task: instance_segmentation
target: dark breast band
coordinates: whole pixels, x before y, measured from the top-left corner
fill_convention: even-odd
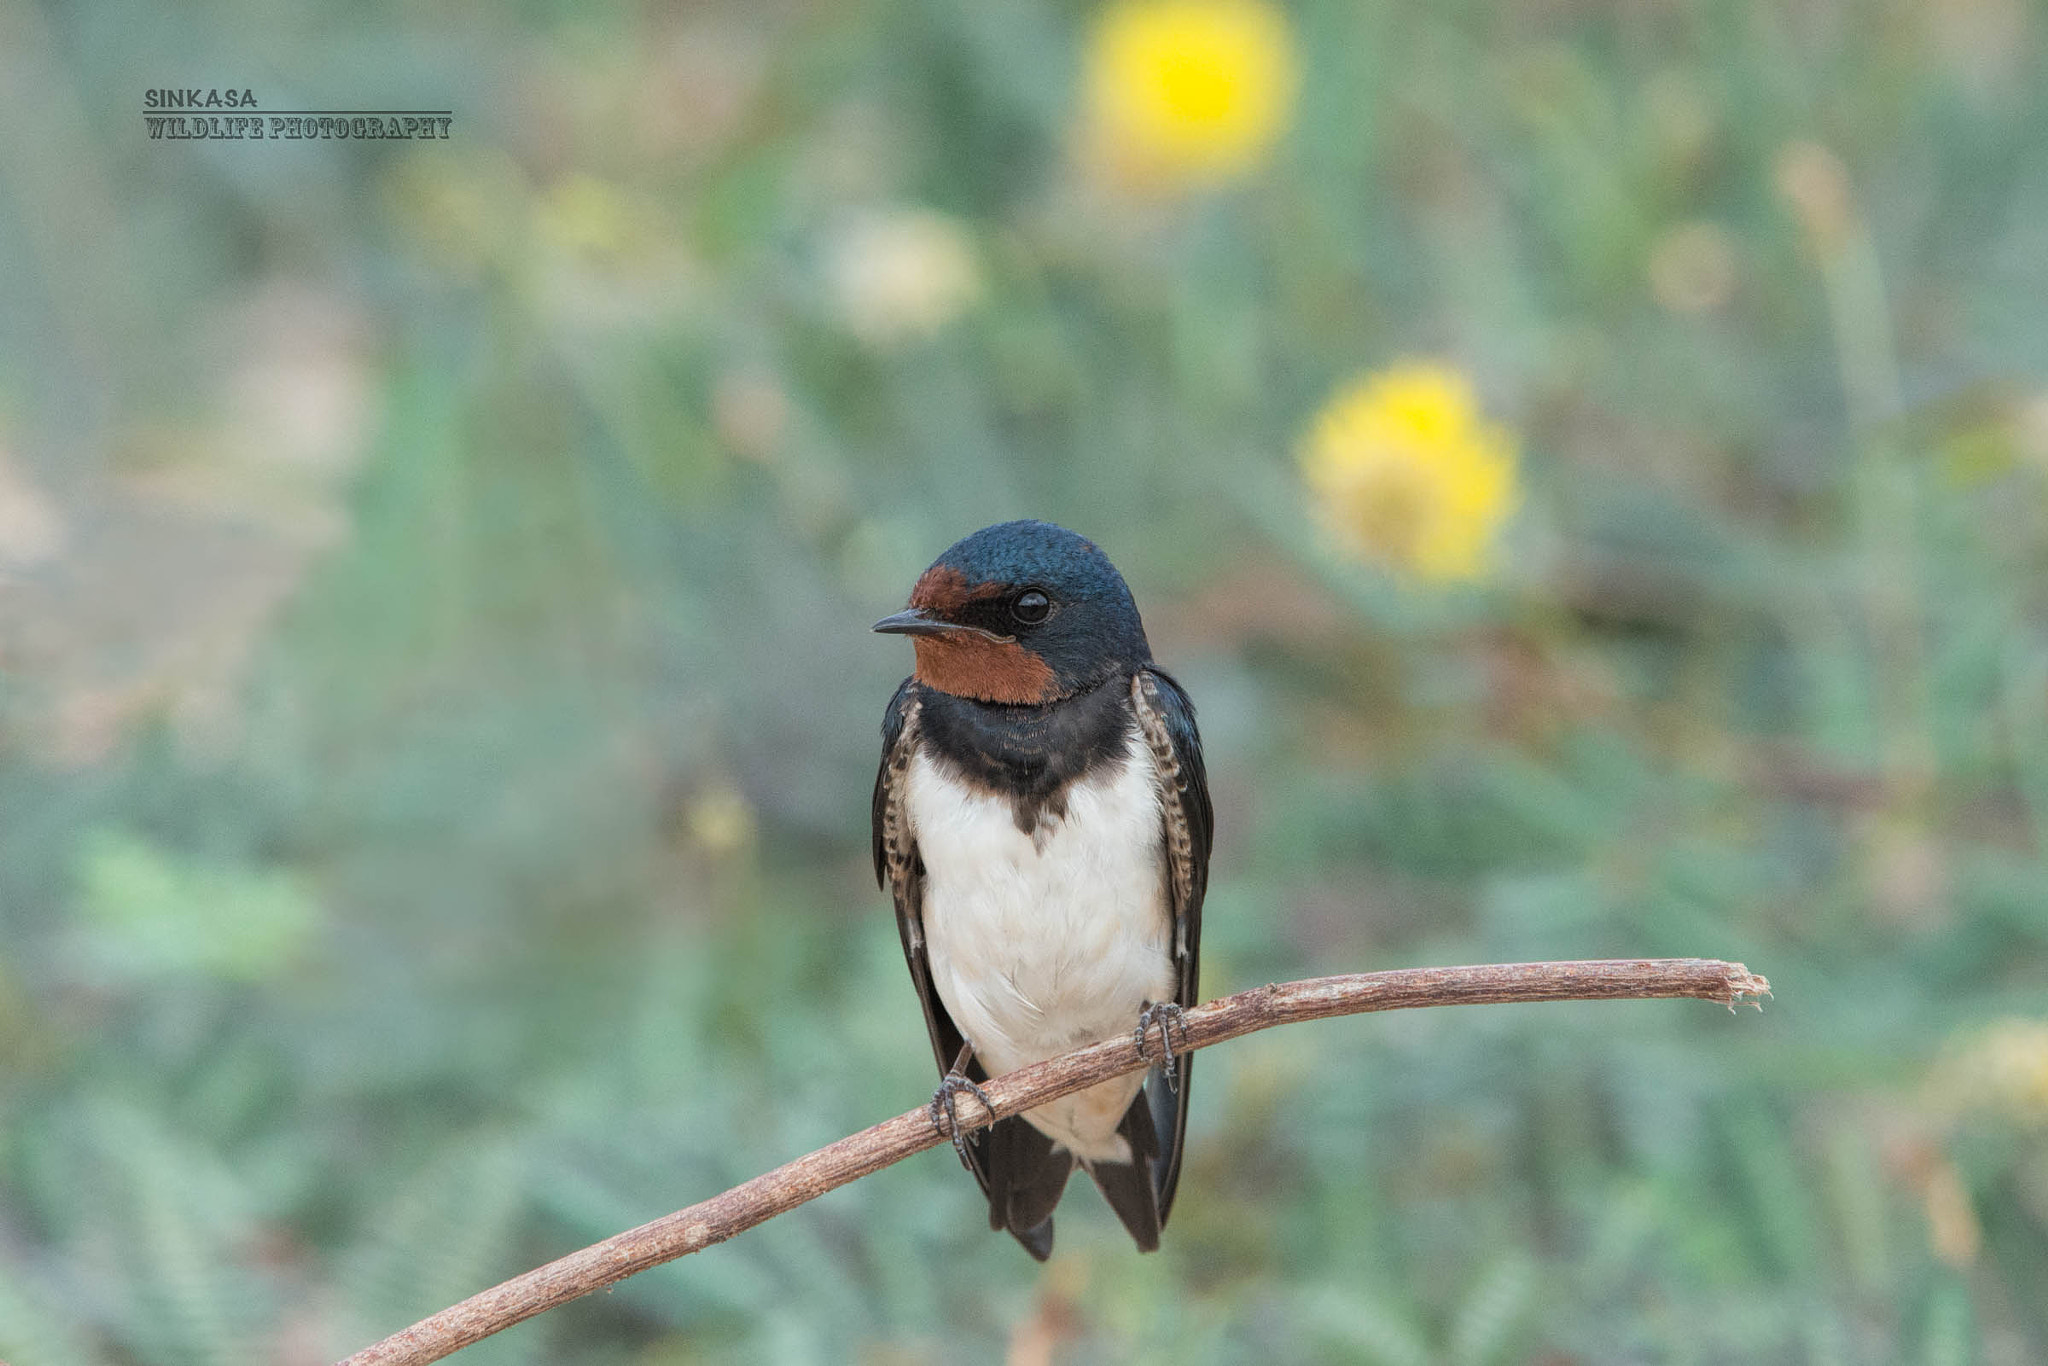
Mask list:
[[[918,685],[923,748],[969,784],[1011,801],[1018,829],[1030,835],[1043,820],[1063,816],[1068,786],[1103,765],[1124,762],[1132,720],[1129,678],[1118,677],[1086,692],[1047,705],[1008,705],[979,702]]]

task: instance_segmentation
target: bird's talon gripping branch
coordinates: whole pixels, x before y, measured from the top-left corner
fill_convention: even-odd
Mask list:
[[[941,1134],[949,1136],[963,1165],[972,1171],[973,1167],[968,1152],[965,1134],[959,1124],[955,1097],[962,1092],[972,1094],[993,1117],[994,1106],[981,1088],[957,1068],[945,1074],[930,1103],[932,1124]]]
[[[1173,1002],[1148,1003],[1140,1013],[1134,1035],[1134,1043],[1141,1057],[1145,1054],[1145,1040],[1147,1034],[1156,1024],[1159,1030],[1165,1075],[1170,1090],[1177,1089],[1174,1066],[1176,1055],[1172,1035],[1177,1028],[1184,1046],[1189,1035],[1183,1007]]]

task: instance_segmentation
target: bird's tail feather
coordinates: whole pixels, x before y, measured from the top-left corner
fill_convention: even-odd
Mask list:
[[[988,1131],[984,1153],[988,1178],[991,1228],[1008,1231],[1039,1261],[1049,1258],[1053,1240],[1052,1213],[1061,1197],[1074,1165],[1073,1156],[1023,1119],[1014,1117],[996,1122]]]
[[[1155,1173],[1159,1145],[1149,1106],[1142,1091],[1133,1101],[1118,1129],[1129,1145],[1133,1160],[1128,1163],[1089,1163],[1086,1169],[1141,1251],[1154,1251],[1159,1245],[1161,1223]]]

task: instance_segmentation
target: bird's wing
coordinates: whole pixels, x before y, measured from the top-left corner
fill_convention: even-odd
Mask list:
[[[1199,940],[1213,830],[1213,817],[1193,705],[1176,681],[1154,666],[1139,671],[1131,684],[1134,709],[1160,775],[1164,813],[1164,843],[1173,916],[1173,947],[1179,1005],[1191,1008],[1199,1003]],[[1155,1077],[1147,1089],[1154,1125],[1163,1149],[1156,1170],[1158,1223],[1165,1225],[1177,1187],[1185,1141],[1192,1056],[1183,1053],[1175,1058],[1170,1086],[1165,1076]]]
[[[889,703],[883,723],[883,753],[872,799],[873,858],[878,882],[891,892],[906,960],[924,1012],[936,1062],[942,1076],[953,1066],[965,1042],[933,986],[922,918],[926,875],[906,809],[907,776],[919,744],[919,703],[912,680],[907,678]],[[1021,1118],[1011,1117],[967,1135],[967,1163],[990,1201],[990,1226],[1010,1231],[1037,1260],[1045,1260],[1051,1249],[1050,1216],[1071,1171],[1072,1158]],[[966,1074],[975,1081],[988,1078],[979,1058],[971,1059]]]
[[[941,1074],[951,1068],[965,1041],[932,987],[928,954],[923,933],[924,868],[907,815],[905,793],[909,768],[920,743],[918,719],[919,705],[911,680],[907,678],[890,701],[883,722],[883,754],[872,797],[873,858],[878,883],[891,892],[904,953],[924,1010],[932,1044]]]

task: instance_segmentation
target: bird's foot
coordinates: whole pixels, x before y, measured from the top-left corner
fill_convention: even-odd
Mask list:
[[[956,1097],[963,1092],[971,1095],[993,1116],[993,1104],[981,1088],[957,1066],[945,1074],[930,1103],[932,1125],[943,1135],[949,1136],[963,1165],[971,1171],[973,1167],[968,1153],[966,1134],[960,1125],[956,1107]]]
[[[1177,1029],[1184,1047],[1188,1034],[1184,1008],[1173,1002],[1147,1003],[1140,1013],[1134,1035],[1134,1042],[1140,1056],[1144,1056],[1146,1035],[1156,1025],[1159,1031],[1165,1074],[1170,1090],[1177,1089],[1174,1064],[1176,1057],[1172,1033]]]

